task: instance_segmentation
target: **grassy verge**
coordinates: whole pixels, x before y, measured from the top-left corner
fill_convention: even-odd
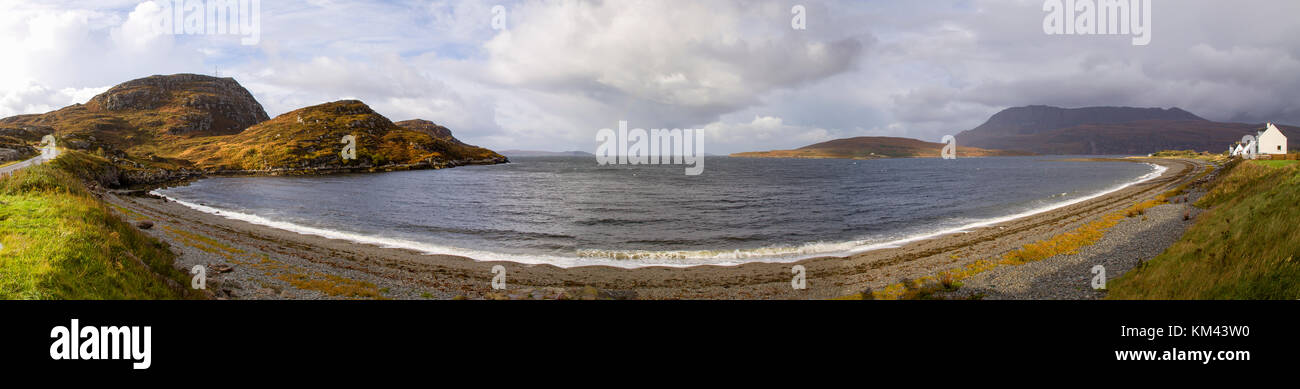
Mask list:
[[[1256,160],[1251,163],[1272,167],[1283,167],[1292,165],[1300,163],[1300,161],[1296,160]]]
[[[202,297],[189,289],[189,276],[173,267],[174,255],[165,244],[145,235],[110,212],[107,205],[87,191],[79,177],[107,162],[80,152],[68,152],[51,162],[22,170],[0,181],[0,285],[0,299],[169,299]]]
[[[1108,299],[1300,299],[1300,239],[1300,183],[1300,165],[1290,164],[1274,167],[1268,160],[1248,163],[1233,163],[1213,182],[1211,190],[1195,205],[1208,208],[1182,238],[1160,255],[1109,283]]]

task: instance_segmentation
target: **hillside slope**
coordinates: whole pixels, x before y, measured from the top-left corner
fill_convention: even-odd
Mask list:
[[[112,168],[105,159],[74,151],[63,154],[54,161],[22,170],[0,182],[0,240],[0,299],[198,299],[207,297],[204,293],[189,288],[191,277],[173,266],[175,255],[165,244],[146,235],[114,214],[110,207],[82,183],[98,183],[90,177],[104,175]]]
[[[1240,141],[1244,135],[1252,135],[1264,125],[1237,123],[1225,123],[1206,121],[1164,121],[1154,120],[1112,124],[1087,124],[1030,135],[997,138],[984,143],[1015,150],[1030,150],[1045,154],[1079,154],[1142,155],[1164,150],[1191,150],[1218,153],[1226,151],[1229,145]],[[1288,126],[1278,126],[1290,139],[1300,139],[1300,128]]]
[[[451,134],[451,130],[446,127],[442,126],[430,121],[421,119],[412,119],[393,123],[397,126],[407,130],[423,133],[431,136],[435,138],[440,139],[459,144],[463,144]]]
[[[1261,128],[1263,124],[1225,123],[1209,121],[1181,109],[1113,107],[1097,107],[1070,109],[1042,106],[1009,108],[992,116],[986,123],[957,135],[958,143],[977,147],[1029,151],[1046,154],[1142,155],[1164,150],[1188,150],[1222,152],[1231,144]],[[1280,126],[1288,137],[1300,136],[1300,128]]]
[[[730,154],[734,157],[761,158],[834,158],[857,159],[939,157],[945,144],[928,142],[909,138],[889,137],[855,137],[829,141],[811,145],[792,150],[778,150],[762,152],[747,152]],[[983,149],[963,146],[959,141],[957,149],[957,157],[1009,156],[1028,155],[1031,153]]]
[[[490,150],[464,144],[453,137],[444,127],[437,138],[427,131],[411,130],[395,124],[360,101],[344,100],[295,110],[249,128],[237,134],[190,141],[175,157],[196,162],[196,167],[210,171],[254,171],[318,169],[325,170],[412,165],[442,167],[478,163],[504,163],[506,158]],[[343,137],[349,135],[356,137],[356,160],[344,160],[341,153],[344,148]]]
[[[981,136],[1004,136],[1034,134],[1064,128],[1087,124],[1109,124],[1151,120],[1194,121],[1205,121],[1205,119],[1178,108],[1163,109],[1159,108],[1109,107],[1063,108],[1040,105],[1008,108],[993,115],[983,124],[963,134],[977,139]]]
[[[0,127],[29,127],[48,130],[58,137],[63,145],[72,149],[118,151],[137,156],[144,156],[159,153],[159,146],[194,137],[235,134],[252,125],[269,119],[264,110],[248,91],[231,78],[220,78],[190,74],[179,74],[168,76],[153,76],[122,83],[95,97],[85,104],[76,104],[42,115],[21,115],[0,120]]]
[[[1108,284],[1109,299],[1300,299],[1300,240],[1295,239],[1300,233],[1300,181],[1300,165],[1292,164],[1275,167],[1257,161],[1245,162],[1238,161],[1229,164],[1211,184],[1211,190],[1194,205],[1210,209],[1199,215],[1194,225],[1173,245],[1160,255]]]

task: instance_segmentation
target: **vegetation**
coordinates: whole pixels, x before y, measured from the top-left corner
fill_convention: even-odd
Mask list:
[[[110,212],[107,206],[88,191],[76,173],[97,170],[93,166],[107,164],[105,160],[75,151],[65,153],[54,161],[22,170],[0,181],[0,254],[0,299],[158,299],[201,298],[199,294],[188,289],[189,277],[173,267],[174,256],[167,245],[145,235]]]
[[[1294,165],[1300,161],[1294,160],[1256,160],[1251,162],[1253,163],[1265,166],[1274,167],[1283,167],[1287,166]]]
[[[1193,150],[1164,150],[1152,154],[1153,157],[1177,157],[1194,158],[1203,156],[1211,154],[1207,152],[1200,152]]]
[[[451,140],[433,137],[429,134],[405,129],[376,113],[360,101],[349,100],[318,105],[289,112],[269,121],[260,123],[236,135],[191,139],[177,145],[185,150],[177,153],[175,157],[196,162],[199,168],[223,170],[249,170],[331,168],[439,163],[458,160],[491,160],[505,158],[492,151]],[[342,138],[352,134],[356,139],[356,160],[344,160],[340,153],[343,149]]]
[[[1300,240],[1295,239],[1300,233],[1300,181],[1300,167],[1294,163],[1275,167],[1263,161],[1244,163],[1237,161],[1225,167],[1226,172],[1215,179],[1209,192],[1195,204],[1200,207],[1209,208],[1185,234],[1182,238],[1157,257],[1109,283],[1109,299],[1300,299]]]
[[[1199,152],[1192,150],[1165,150],[1151,154],[1151,158],[1177,158],[1194,159],[1211,162],[1218,165],[1228,162],[1230,158],[1227,153],[1223,152],[1217,153],[1203,152]]]

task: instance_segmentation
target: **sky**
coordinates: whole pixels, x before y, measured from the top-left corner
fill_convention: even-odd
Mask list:
[[[235,34],[177,34],[159,29],[164,0],[0,0],[0,116],[46,112],[85,101],[119,83],[156,74],[194,73],[234,77],[258,99],[272,117],[302,107],[343,99],[360,99],[393,121],[420,118],[446,125],[463,141],[499,150],[595,151],[595,132],[627,120],[629,128],[704,128],[708,154],[784,149],[852,136],[901,136],[931,141],[975,127],[1002,109],[1023,105],[1179,107],[1214,121],[1300,123],[1300,22],[1300,0],[1152,0],[1150,44],[1133,45],[1132,35],[1057,35],[1044,32],[1046,0],[811,1],[711,0],[591,1],[353,1],[349,0],[259,1],[258,18],[239,19],[260,30],[255,43]],[[802,8],[803,28],[795,28],[796,5]]]

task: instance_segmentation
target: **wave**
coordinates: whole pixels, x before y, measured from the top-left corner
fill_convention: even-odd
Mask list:
[[[584,266],[610,266],[624,268],[636,268],[656,266],[681,267],[704,265],[730,266],[756,262],[787,263],[815,257],[836,256],[847,256],[875,250],[900,247],[906,244],[952,234],[961,233],[1061,208],[1100,197],[1161,176],[1168,169],[1159,165],[1148,163],[1152,171],[1133,180],[1096,193],[1005,216],[975,220],[953,227],[944,226],[939,229],[893,239],[869,239],[835,242],[815,242],[798,245],[773,246],[750,249],[720,250],[626,250],[580,249],[572,256],[511,254],[453,247],[403,239],[307,226],[295,223],[269,219],[263,216],[214,208],[169,197],[157,190],[149,192],[198,211],[231,219],[302,234],[342,240],[388,248],[406,249],[429,255],[449,255],[466,257],[479,261],[506,261],[524,264],[547,264],[565,268]]]

